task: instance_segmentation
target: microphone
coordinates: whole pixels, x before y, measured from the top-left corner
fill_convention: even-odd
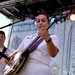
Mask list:
[[[6,56],[6,55],[1,52],[0,51],[0,56],[1,56],[8,60],[9,62],[10,58]]]

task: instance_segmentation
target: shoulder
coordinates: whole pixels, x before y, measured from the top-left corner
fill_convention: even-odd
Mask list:
[[[25,40],[28,39],[32,39],[36,37],[38,34],[32,34],[27,36],[23,39]]]
[[[8,48],[7,48],[6,52],[10,53],[14,52]]]
[[[59,39],[57,35],[54,34],[49,36],[51,37],[54,44],[58,49],[59,47]]]

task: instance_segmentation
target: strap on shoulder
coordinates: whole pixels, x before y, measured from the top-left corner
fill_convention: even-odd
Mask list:
[[[4,54],[7,49],[8,48],[4,47],[2,53]],[[2,57],[2,55],[0,55],[0,60]]]
[[[5,47],[4,47],[2,53],[6,53],[4,52],[8,49]]]

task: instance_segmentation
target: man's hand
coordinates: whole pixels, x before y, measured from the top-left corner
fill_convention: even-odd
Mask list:
[[[12,61],[10,59],[9,61],[5,59],[5,63],[10,66],[12,65]]]
[[[9,56],[10,60],[9,61],[5,59],[5,63],[10,66],[12,65],[12,61],[14,57],[17,52],[13,52],[15,53],[11,53]]]

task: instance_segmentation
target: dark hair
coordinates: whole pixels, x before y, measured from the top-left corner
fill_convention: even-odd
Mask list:
[[[5,34],[4,31],[0,31],[0,34],[3,34],[5,38]]]
[[[41,10],[39,14],[37,15],[43,14],[41,15],[45,15],[49,23],[49,18],[47,14],[44,10]]]

